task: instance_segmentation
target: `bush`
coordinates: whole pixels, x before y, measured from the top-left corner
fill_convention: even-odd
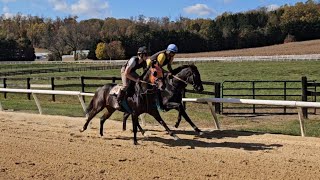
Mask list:
[[[296,42],[296,40],[295,36],[288,34],[284,40],[284,43]]]

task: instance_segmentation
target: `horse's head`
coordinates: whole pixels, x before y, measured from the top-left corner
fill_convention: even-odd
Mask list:
[[[157,65],[152,65],[149,70],[150,70],[149,79],[150,83],[154,84],[159,89],[163,91],[164,89],[165,91],[165,86],[163,72],[161,68]]]
[[[176,73],[177,71],[181,71],[177,73],[177,76],[193,86],[194,90],[199,91],[197,92],[202,92],[204,89],[202,83],[200,74],[196,66],[194,65],[184,65],[186,66],[177,67],[179,68],[175,69]]]

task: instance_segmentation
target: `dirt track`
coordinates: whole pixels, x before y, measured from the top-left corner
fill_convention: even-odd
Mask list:
[[[192,131],[183,128],[176,132],[181,140],[175,141],[158,126],[147,126],[149,136],[143,137],[139,134],[139,146],[133,146],[131,131],[122,132],[120,122],[107,121],[105,125],[105,137],[101,138],[98,134],[98,119],[94,119],[89,130],[83,133],[78,132],[84,122],[84,118],[76,118],[57,116],[48,116],[22,113],[0,112],[0,179],[144,179],[271,179],[318,179],[320,175],[320,138],[306,138],[280,135],[256,134],[247,132],[225,131],[220,132],[216,131],[207,133],[201,137],[194,136]]]

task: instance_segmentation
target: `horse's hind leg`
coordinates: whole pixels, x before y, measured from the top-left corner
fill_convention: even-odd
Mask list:
[[[138,120],[138,116],[134,114],[132,116],[132,123],[133,127],[134,139],[133,138],[134,142],[134,145],[138,145],[137,138],[137,132]]]
[[[92,109],[88,114],[88,118],[86,122],[83,127],[84,128],[80,130],[80,132],[84,132],[87,128],[90,122],[96,114],[98,114],[101,110],[102,112],[103,107],[99,107],[99,109]]]
[[[174,134],[163,120],[160,115],[158,111],[156,110],[155,110],[151,113],[149,114],[151,115],[164,127],[170,136],[174,137],[175,140],[177,140],[180,138],[175,134]]]
[[[126,122],[127,120],[130,115],[129,113],[125,112],[123,115],[123,131],[127,130],[126,129]]]
[[[115,109],[111,107],[107,107],[107,110],[104,114],[100,119],[100,135],[103,136],[103,127],[105,122],[115,111]]]
[[[181,104],[179,107],[179,115],[181,112],[181,114],[184,118],[192,127],[198,135],[202,135],[203,133],[192,121],[189,117],[185,111],[183,106]]]
[[[129,113],[125,112],[123,116],[123,131],[127,130],[126,129],[126,122],[128,118],[130,115]],[[137,126],[142,135],[146,134],[145,133],[145,130],[141,127],[139,122],[138,120]]]

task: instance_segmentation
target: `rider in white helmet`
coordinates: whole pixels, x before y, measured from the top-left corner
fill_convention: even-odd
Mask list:
[[[140,82],[139,77],[139,76],[136,72],[137,69],[144,68],[144,69],[148,66],[146,65],[147,53],[147,49],[145,46],[138,48],[137,56],[134,56],[128,60],[126,64],[121,68],[121,73],[122,83],[123,85],[117,97],[117,100],[119,104],[120,104],[123,99],[124,99],[127,92],[126,92],[129,88],[129,86],[135,82],[138,83]]]

